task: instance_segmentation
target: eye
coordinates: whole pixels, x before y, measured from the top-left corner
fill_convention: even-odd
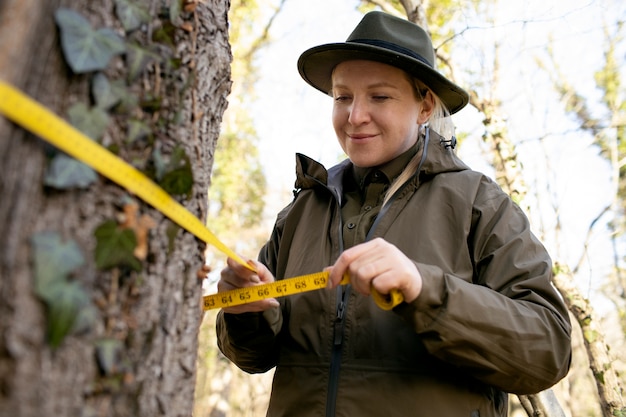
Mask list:
[[[377,95],[373,95],[372,97],[374,101],[384,101],[390,99],[390,97],[386,95],[379,94]]]
[[[349,100],[350,98],[350,96],[346,95],[340,95],[342,94],[334,96],[334,100],[337,102],[344,102]]]

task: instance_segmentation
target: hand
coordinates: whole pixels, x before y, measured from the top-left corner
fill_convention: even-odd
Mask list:
[[[249,287],[274,282],[275,279],[267,267],[259,262],[249,261],[255,267],[256,273],[232,259],[228,257],[227,262],[227,267],[221,271],[221,277],[217,284],[218,292],[224,292],[238,288]],[[276,299],[272,298],[237,306],[222,308],[225,313],[238,314],[248,312],[260,312],[271,308],[278,307],[279,303]]]
[[[353,247],[343,252],[330,270],[329,283],[332,288],[337,286],[345,272],[349,273],[351,286],[358,292],[365,295],[370,295],[372,287],[381,294],[388,294],[393,288],[401,291],[405,301],[409,303],[415,300],[420,294],[422,287],[422,278],[414,262],[401,252],[397,247],[381,238],[378,238]]]

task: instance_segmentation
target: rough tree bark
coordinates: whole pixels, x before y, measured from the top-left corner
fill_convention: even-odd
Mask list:
[[[43,185],[51,147],[0,115],[0,235],[2,239],[0,259],[0,416],[190,416],[193,405],[198,329],[201,317],[201,286],[195,272],[202,261],[203,243],[176,227],[160,213],[138,200],[140,212],[156,221],[148,237],[148,253],[140,273],[117,267],[102,272],[94,262],[94,230],[105,221],[119,219],[121,202],[132,198],[123,189],[101,177],[86,189],[53,190]],[[125,114],[114,114],[101,142],[128,161],[147,161],[156,146],[166,158],[177,145],[183,147],[194,175],[191,193],[178,200],[198,217],[204,218],[213,154],[230,85],[230,48],[228,43],[227,0],[182,1],[158,0],[135,0],[131,3],[148,9],[150,19],[132,34],[133,40],[150,49],[158,28],[166,28],[174,42],[167,47],[179,67],[165,69],[152,62],[132,85],[132,94],[141,101],[149,97],[160,97],[159,109],[137,106],[131,110],[134,117],[150,122],[156,128],[148,138],[128,146]],[[116,0],[1,0],[0,5],[0,79],[16,86],[65,119],[69,106],[77,102],[90,103],[90,75],[75,75],[64,61],[53,13],[61,6],[80,12],[96,28],[108,27],[126,38],[115,13]],[[67,335],[56,350],[46,341],[47,308],[34,291],[32,236],[40,231],[54,231],[64,239],[77,241],[85,262],[70,278],[85,288],[97,315],[89,328]],[[128,64],[123,55],[113,59],[105,73],[125,79]],[[115,341],[117,348],[112,351],[97,350],[101,340]],[[184,5],[173,22],[168,22],[176,5]]]

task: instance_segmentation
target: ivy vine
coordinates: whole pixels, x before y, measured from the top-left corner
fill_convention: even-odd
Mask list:
[[[141,153],[152,157],[131,162],[158,183],[170,194],[188,198],[192,195],[193,177],[189,158],[182,147],[176,145],[164,155],[158,142],[158,131],[164,121],[150,115],[162,109],[162,98],[153,96],[139,97],[132,90],[133,83],[151,66],[159,66],[174,78],[181,60],[174,58],[175,35],[185,3],[193,3],[187,0],[171,0],[169,7],[159,13],[160,24],[152,33],[151,44],[146,47],[139,44],[133,33],[148,24],[152,18],[144,7],[131,0],[115,0],[115,13],[124,32],[106,28],[94,28],[82,14],[67,8],[60,8],[55,12],[54,19],[59,29],[61,50],[70,69],[76,74],[85,74],[89,77],[92,101],[88,103],[74,103],[67,111],[68,122],[93,140],[100,143],[113,118],[126,127],[126,141],[109,145],[109,150],[119,154],[124,146],[153,149]],[[74,276],[86,259],[75,241],[62,239],[58,233],[48,231],[35,234],[31,238],[34,266],[35,293],[45,304],[48,310],[46,335],[49,345],[56,349],[68,334],[89,328],[97,318],[97,311],[87,292]],[[136,203],[129,199],[123,203],[124,221],[117,219],[106,220],[94,230],[96,245],[93,255],[96,266],[102,270],[115,269],[140,273],[147,254],[147,231],[154,226],[154,221],[146,216],[139,216]],[[56,150],[51,155],[44,179],[45,186],[60,190],[88,188],[97,182],[98,176],[92,168]],[[118,358],[121,345],[113,338],[103,338],[96,345],[98,364],[104,376],[114,375],[119,372]],[[110,79],[105,73],[113,58],[120,56],[125,60],[126,70],[123,78]],[[167,234],[170,244],[176,229],[168,228]],[[186,83],[177,90],[181,96],[190,85]],[[165,123],[177,122],[174,117]]]

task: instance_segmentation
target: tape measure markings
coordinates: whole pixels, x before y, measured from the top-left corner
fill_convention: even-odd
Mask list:
[[[261,285],[239,288],[232,290],[203,297],[203,306],[204,310],[236,306],[270,298],[276,298],[319,289],[326,288],[329,276],[329,272],[318,272],[316,273],[288,278]],[[344,277],[341,284],[347,284],[350,280]]]

